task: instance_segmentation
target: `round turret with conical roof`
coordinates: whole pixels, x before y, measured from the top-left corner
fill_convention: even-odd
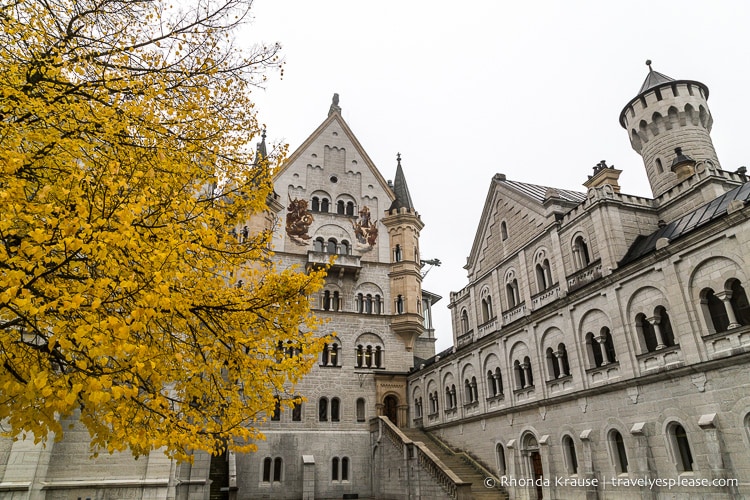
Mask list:
[[[628,132],[633,149],[640,154],[643,160],[654,197],[658,197],[692,174],[693,170],[684,168],[672,169],[673,162],[680,155],[674,151],[681,147],[682,154],[687,155],[696,162],[708,160],[719,168],[718,159],[710,137],[713,120],[707,102],[709,92],[707,86],[702,83],[691,80],[676,80],[653,70],[650,61],[645,61],[649,67],[649,72],[638,94],[625,106],[620,115],[620,123]]]

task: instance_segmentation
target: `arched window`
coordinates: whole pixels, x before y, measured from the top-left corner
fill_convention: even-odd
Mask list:
[[[292,409],[292,421],[294,422],[298,422],[302,420],[302,402],[298,400],[294,402],[294,405]]]
[[[450,387],[446,386],[445,390],[446,408],[447,409],[451,409],[453,408],[451,394]]]
[[[566,464],[569,474],[573,475],[578,473],[578,464],[575,446],[575,444],[571,436],[565,435],[562,441],[565,457]]]
[[[372,314],[373,310],[373,298],[371,294],[367,294],[365,297],[365,303],[364,312],[367,314]]]
[[[516,389],[522,389],[527,386],[526,377],[523,369],[519,360],[514,360],[514,372],[516,379]]]
[[[552,284],[551,274],[549,260],[545,258],[541,263],[537,263],[535,267],[538,291],[540,293],[545,290],[549,288]]]
[[[364,358],[364,360],[365,366],[369,368],[372,367],[373,355],[372,347],[371,345],[367,345],[365,349]]]
[[[376,294],[374,298],[374,313],[380,315],[378,314],[382,314],[382,299],[380,295]]]
[[[404,300],[402,295],[398,295],[396,302],[396,308],[397,314],[403,314],[404,312]]]
[[[333,457],[332,462],[331,473],[331,477],[332,481],[338,481],[339,479],[339,458],[337,457]]]
[[[331,422],[339,422],[340,418],[340,402],[339,398],[331,398]]]
[[[530,361],[530,357],[526,356],[522,365],[522,367],[526,373],[526,380],[527,386],[532,386],[534,385],[532,369]]]
[[[397,244],[394,249],[394,262],[398,262],[402,261],[403,258],[401,246]]]
[[[271,421],[278,421],[280,420],[281,408],[280,401],[278,397],[275,397],[274,409],[273,410],[271,418]]]
[[[350,201],[351,202],[347,202],[346,207],[346,215],[353,216],[355,211],[354,208],[354,203]]]
[[[733,280],[730,288],[731,292],[730,304],[735,316],[737,322],[741,325],[750,325],[750,305],[746,293],[739,280]]]
[[[628,473],[628,460],[623,438],[619,431],[613,429],[609,434],[609,442],[614,466],[617,473]]]
[[[508,234],[507,225],[505,221],[502,221],[501,224],[501,237],[503,241],[507,240],[508,236]]]
[[[457,408],[457,401],[456,388],[454,384],[451,384],[450,390],[450,394],[451,408]]]
[[[668,347],[676,345],[674,334],[669,316],[664,306],[658,306],[655,310],[655,316],[661,335],[664,345]]]
[[[340,295],[338,291],[334,291],[333,293],[332,302],[332,310],[335,311],[340,311]]]
[[[577,265],[578,269],[583,269],[591,263],[591,260],[588,247],[583,237],[584,236],[578,236],[574,241],[573,250],[575,261]]]
[[[546,355],[548,370],[551,380],[570,375],[569,365],[566,347],[562,342],[557,346],[557,350],[553,350],[551,347],[547,348]]]
[[[328,421],[328,400],[326,397],[322,397],[319,399],[318,410],[319,414],[318,416],[320,422],[324,422]]]
[[[498,476],[503,476],[507,475],[507,469],[505,455],[505,450],[502,444],[498,443],[496,446],[496,454],[497,464]]]
[[[319,212],[320,210],[320,199],[317,197],[313,197],[312,200],[311,207],[311,211],[315,212]]]
[[[432,413],[436,415],[439,411],[439,402],[438,393],[439,392],[435,391],[432,395],[432,399],[433,409]]]
[[[473,400],[472,395],[473,395],[470,383],[468,379],[466,379],[464,383],[465,391],[464,399],[465,403],[469,403],[473,402]]]
[[[355,299],[355,302],[356,312],[361,313],[364,311],[364,296],[362,293],[358,293]]]
[[[344,456],[341,460],[341,480],[344,481],[348,481],[349,471],[349,458]]]
[[[561,342],[558,346],[558,353],[560,361],[561,367],[561,372],[564,376],[568,376],[571,374],[569,364],[568,356],[566,348],[564,344]]]
[[[330,366],[338,366],[339,360],[339,347],[336,343],[332,343],[330,347],[330,355],[329,362]]]
[[[598,342],[595,338],[593,333],[589,332],[586,335],[586,341],[587,351],[589,358],[589,364],[591,368],[594,368],[602,366],[603,358],[601,349]]]
[[[358,398],[356,402],[356,414],[357,422],[364,422],[365,420],[365,399],[363,398]]]
[[[617,359],[613,341],[610,331],[607,327],[603,327],[600,331],[600,338],[604,338],[603,348],[604,346],[604,352],[603,354],[608,364],[617,362]]]
[[[277,457],[274,459],[273,476],[273,482],[280,482],[282,479],[282,471],[283,463],[281,457]]]
[[[492,308],[492,301],[491,296],[487,295],[481,299],[482,307],[482,315],[483,323],[490,321],[494,316]]]
[[[491,397],[501,396],[503,393],[503,388],[501,372],[499,368],[496,368],[494,372],[490,369],[487,374],[488,397],[493,398]]]
[[[364,363],[364,349],[362,345],[358,345],[356,351],[356,366],[359,367],[363,367]]]
[[[520,296],[518,282],[516,278],[512,275],[508,275],[506,283],[506,290],[508,305],[508,309],[512,309],[520,304]]]
[[[339,200],[337,203],[337,214],[342,215],[346,214],[345,213],[345,203],[343,200]]]
[[[727,330],[729,325],[729,320],[727,311],[722,300],[717,297],[711,287],[703,290],[701,294],[704,313],[706,313],[706,319],[710,327],[713,327],[713,332],[722,332]]]
[[[323,309],[327,311],[330,310],[331,306],[331,293],[328,289],[324,291],[323,304]]]
[[[548,347],[546,351],[546,356],[548,372],[549,372],[550,380],[556,379],[560,377],[560,371],[559,367],[555,353],[551,347]]]
[[[269,483],[271,482],[271,474],[273,462],[272,458],[266,457],[263,462],[262,482]]]
[[[652,352],[656,351],[658,344],[654,327],[651,324],[646,318],[645,314],[639,313],[635,319],[636,330],[637,330],[641,339],[644,348],[643,352]]]
[[[325,242],[323,238],[319,237],[314,240],[313,245],[313,250],[316,252],[323,252],[324,250]]]
[[[374,356],[374,364],[376,368],[382,368],[383,364],[383,351],[380,345],[375,347]]]
[[[332,238],[331,238],[327,241],[326,252],[332,254],[336,254],[337,252],[337,243],[336,239]]]
[[[325,213],[329,212],[329,207],[330,201],[326,198],[322,198],[321,202],[320,209],[321,212]]]
[[[678,471],[680,472],[693,471],[694,463],[692,454],[686,432],[682,425],[675,423],[669,427],[669,433]]]
[[[468,314],[466,310],[464,309],[461,313],[461,329],[463,334],[469,333],[470,329]]]
[[[340,253],[343,255],[350,255],[351,253],[351,247],[348,241],[346,240],[342,240],[340,244]]]

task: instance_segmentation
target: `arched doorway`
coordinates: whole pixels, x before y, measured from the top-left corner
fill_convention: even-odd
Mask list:
[[[534,486],[532,489],[536,494],[535,499],[543,499],[543,470],[541,457],[538,442],[536,438],[533,434],[529,433],[525,437],[523,441],[524,449],[523,448],[524,453],[528,458],[528,466],[530,475],[534,481]]]
[[[393,424],[397,426],[399,425],[398,418],[398,398],[393,395],[389,395],[384,398],[384,414]]]

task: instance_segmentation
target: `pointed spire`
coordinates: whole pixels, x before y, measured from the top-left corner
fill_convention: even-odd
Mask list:
[[[401,156],[399,152],[397,155],[397,169],[394,181],[393,188],[395,199],[389,208],[389,211],[402,208],[406,208],[410,211],[414,209],[406,181],[401,164]]]
[[[267,158],[267,150],[265,141],[266,137],[266,130],[264,127],[261,134],[262,141],[256,144],[256,165],[259,161],[259,160]]]
[[[341,108],[339,105],[339,94],[334,92],[331,105],[329,109],[329,116],[335,113],[341,114]]]
[[[644,82],[639,91],[639,95],[640,94],[652,88],[667,82],[675,81],[674,79],[661,73],[654,71],[651,66],[652,62],[650,59],[646,60],[646,64],[649,68],[649,72]]]

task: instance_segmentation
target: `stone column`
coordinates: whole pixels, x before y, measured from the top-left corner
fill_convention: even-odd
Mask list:
[[[601,356],[602,362],[601,366],[603,367],[609,364],[608,356],[607,355],[605,346],[606,340],[606,336],[601,335],[593,338],[596,340],[596,347],[592,343],[592,349],[594,348],[598,348]]]
[[[714,294],[716,297],[720,299],[723,303],[728,316],[729,322],[728,329],[739,327],[740,325],[737,320],[733,309],[731,303],[732,291],[725,290]]]
[[[655,336],[657,343],[656,350],[660,350],[666,347],[666,343],[664,337],[660,324],[660,317],[655,316],[653,317],[645,318],[654,329]]]

